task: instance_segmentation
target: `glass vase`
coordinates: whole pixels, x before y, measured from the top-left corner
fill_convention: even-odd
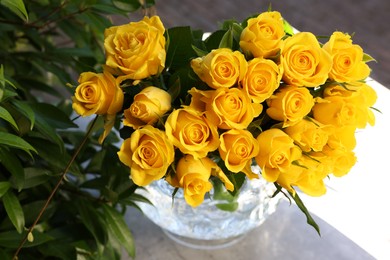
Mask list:
[[[138,193],[149,199],[153,205],[141,203],[139,205],[146,217],[160,227],[168,237],[178,243],[192,248],[203,249],[214,249],[227,247],[241,240],[248,232],[261,225],[266,219],[270,215],[275,211],[281,197],[280,196],[272,197],[276,189],[273,183],[266,182],[260,175],[260,179],[246,180],[243,185],[237,200],[238,206],[236,210],[232,211],[227,211],[219,209],[216,205],[225,202],[212,199],[212,191],[200,206],[193,208],[186,203],[181,189],[176,193],[173,201],[172,196],[174,188],[168,184],[165,180],[161,180],[154,182],[143,189],[139,189]],[[259,171],[259,168],[255,166],[255,170]]]

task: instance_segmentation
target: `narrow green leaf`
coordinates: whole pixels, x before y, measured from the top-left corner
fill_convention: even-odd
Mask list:
[[[135,257],[135,249],[133,237],[122,215],[115,210],[114,208],[104,204],[103,206],[104,214],[108,227],[112,232],[118,240],[120,243],[125,249],[129,256],[133,258]]]
[[[12,248],[13,249],[17,248],[21,240],[27,233],[27,231],[25,231],[21,234],[16,231],[6,231],[1,233],[0,234],[0,247],[8,248]],[[54,239],[52,237],[46,234],[39,232],[35,230],[33,233],[34,241],[32,242],[28,242],[23,246],[26,247],[33,247],[47,242]]]
[[[46,169],[29,167],[24,169],[25,179],[23,186],[23,189],[26,189],[34,187],[46,182],[47,180],[51,178],[51,173],[50,171]]]
[[[232,49],[233,47],[233,33],[232,29],[228,29],[222,38],[219,44],[219,48],[227,48]]]
[[[14,226],[18,232],[18,233],[22,233],[25,225],[25,221],[24,214],[22,208],[18,199],[10,189],[8,192],[4,194],[2,198],[5,209],[9,218]]]
[[[65,129],[70,128],[76,128],[77,126],[75,123],[70,120],[67,114],[66,114],[61,110],[55,106],[47,103],[32,103],[34,104],[30,104],[31,109],[34,111],[37,118],[42,118],[53,128]]]
[[[20,149],[25,151],[31,156],[30,150],[36,153],[36,150],[28,143],[24,140],[18,136],[11,134],[3,132],[0,132],[0,145],[4,145],[15,148]]]
[[[76,202],[76,206],[79,213],[82,221],[86,227],[91,233],[94,237],[97,243],[101,243],[99,244],[104,245],[107,243],[108,237],[106,226],[100,216],[97,210],[88,201],[84,200],[80,200]]]
[[[13,100],[12,103],[15,108],[30,121],[31,125],[30,126],[30,130],[32,130],[35,123],[35,114],[33,110],[31,108],[26,102],[17,100]]]
[[[25,180],[24,174],[24,170],[22,165],[16,154],[4,149],[0,149],[0,162],[11,174],[12,175],[10,179],[12,186],[20,191],[23,187]]]
[[[8,8],[14,13],[18,16],[25,21],[28,21],[28,14],[25,7],[23,0],[2,0],[0,3]]]
[[[376,63],[376,60],[370,55],[366,53],[364,53],[363,56],[363,61],[366,62],[375,61]]]
[[[284,30],[286,34],[292,36],[290,35],[294,35],[294,31],[293,27],[289,24],[287,20],[283,20],[283,22]]]
[[[194,45],[192,45],[193,50],[194,50],[199,57],[202,57],[207,55],[208,53],[208,52],[199,48]]]
[[[237,210],[239,204],[237,203],[239,202],[231,202],[229,203],[222,203],[216,204],[216,207],[221,210],[226,211],[233,212]]]
[[[6,193],[11,186],[10,182],[6,181],[2,182],[0,182],[0,198]]]
[[[133,12],[137,10],[141,7],[140,1],[138,0],[111,0],[112,4],[119,9],[124,10],[128,12]]]
[[[300,198],[296,192],[295,195],[290,192],[289,193],[290,195],[296,203],[300,210],[305,214],[307,219],[307,223],[310,225],[317,231],[318,235],[320,235],[321,237],[320,230],[320,229],[318,225],[312,217],[303,202]]]
[[[9,123],[18,130],[18,127],[15,121],[10,113],[5,108],[1,107],[0,107],[0,118],[2,118]]]

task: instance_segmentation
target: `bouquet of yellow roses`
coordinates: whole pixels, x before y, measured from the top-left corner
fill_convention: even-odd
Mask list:
[[[256,164],[261,168],[261,175],[266,181],[275,183],[278,192],[285,189],[307,215],[307,211],[296,193],[296,188],[312,196],[320,196],[326,193],[324,179],[332,174],[338,177],[347,174],[356,161],[353,150],[356,144],[354,131],[376,123],[372,108],[376,100],[376,92],[364,82],[371,72],[367,63],[373,59],[358,45],[353,43],[350,35],[336,31],[322,44],[315,35],[309,32],[295,32],[278,11],[268,11],[249,18],[242,22],[226,21],[221,29],[206,35],[189,27],[177,27],[166,29],[158,16],[146,17],[142,20],[106,29],[104,43],[106,59],[102,72],[86,72],[80,75],[79,82],[73,97],[73,108],[80,116],[99,115],[104,116],[104,129],[99,141],[103,142],[114,126],[120,130],[120,135],[124,140],[118,153],[119,160],[130,168],[130,177],[136,185],[145,186],[157,180],[164,179],[175,188],[183,189],[185,201],[193,207],[200,205],[215,183],[223,183],[226,189],[235,195],[239,190],[243,179],[260,178],[259,174],[252,172],[251,165]]]

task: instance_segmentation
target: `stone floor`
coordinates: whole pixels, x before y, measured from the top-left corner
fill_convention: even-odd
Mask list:
[[[158,14],[166,27],[189,25],[205,31],[212,31],[217,29],[218,23],[224,20],[233,18],[239,21],[252,14],[266,11],[271,3],[272,9],[280,12],[293,26],[302,31],[310,31],[317,35],[329,35],[336,30],[347,32],[351,34],[355,32],[354,42],[362,46],[365,51],[376,59],[378,63],[370,62],[372,70],[371,76],[390,89],[390,50],[389,46],[390,38],[390,32],[389,28],[390,22],[390,0],[330,0],[324,1],[302,0],[286,0],[280,1],[248,0],[237,1],[229,0],[155,0]],[[137,14],[133,14],[129,17],[136,19]]]

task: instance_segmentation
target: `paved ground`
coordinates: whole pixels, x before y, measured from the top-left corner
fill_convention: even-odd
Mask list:
[[[242,0],[238,1],[228,0],[155,0],[158,14],[166,27],[185,25],[190,25],[208,32],[217,29],[218,23],[226,19],[234,18],[240,21],[251,14],[267,11],[270,2],[273,10],[280,11],[285,18],[294,26],[302,31],[310,31],[317,35],[330,35],[333,31],[338,30],[350,33],[355,33],[354,42],[362,46],[364,50],[375,58],[378,62],[369,64],[373,70],[371,76],[390,89],[390,51],[389,47],[390,39],[390,1],[386,0],[330,0],[324,1],[302,0]]]

